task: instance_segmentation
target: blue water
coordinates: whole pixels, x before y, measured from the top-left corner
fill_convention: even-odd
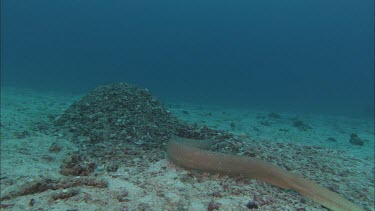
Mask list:
[[[373,117],[374,101],[374,0],[324,0],[302,1],[298,0],[282,1],[271,0],[261,1],[198,1],[194,0],[184,1],[170,0],[166,1],[114,0],[105,1],[61,0],[16,1],[4,0],[1,4],[1,45],[1,80],[2,86],[13,86],[47,90],[86,92],[99,84],[123,81],[137,84],[149,89],[156,95],[165,100],[246,107],[257,106],[276,109],[326,112]]]

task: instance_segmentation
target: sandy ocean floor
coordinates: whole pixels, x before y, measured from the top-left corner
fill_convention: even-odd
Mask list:
[[[205,173],[182,169],[169,162],[165,157],[157,160],[149,159],[145,155],[135,158],[124,165],[120,165],[116,171],[105,171],[109,166],[97,166],[92,176],[67,177],[60,174],[61,161],[77,151],[77,146],[62,134],[56,133],[51,120],[70,106],[79,96],[65,94],[37,92],[32,90],[9,88],[1,88],[1,210],[188,210],[251,210],[245,206],[251,201],[259,203],[258,210],[324,210],[325,208],[293,191],[278,188],[258,180]],[[245,110],[185,104],[171,104],[169,110],[185,121],[224,130],[236,134],[246,140],[243,152],[248,156],[255,154],[259,157],[303,176],[337,192],[342,196],[367,210],[374,210],[374,120],[333,116],[291,113],[276,113],[264,110]],[[351,134],[355,134],[365,143],[361,146],[350,144]]]

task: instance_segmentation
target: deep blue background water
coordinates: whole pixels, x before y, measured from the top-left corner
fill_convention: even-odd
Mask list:
[[[2,42],[1,48],[2,86],[15,86],[49,90],[81,92],[90,90],[99,84],[122,81],[138,84],[149,89],[162,99],[199,103],[238,106],[259,106],[276,109],[328,112],[337,112],[345,114],[362,114],[372,116],[374,103],[374,0],[292,0],[280,2],[276,0],[254,1],[191,0],[187,1],[175,0],[161,1],[149,0],[110,0],[106,1],[90,0],[2,0],[1,5]]]

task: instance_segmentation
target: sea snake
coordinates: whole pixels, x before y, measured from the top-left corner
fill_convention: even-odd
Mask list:
[[[195,169],[204,171],[221,173],[228,175],[238,175],[251,178],[259,179],[268,183],[284,189],[292,189],[298,192],[304,196],[326,207],[335,211],[351,211],[364,210],[351,202],[345,199],[339,195],[309,180],[305,179],[298,175],[285,170],[270,163],[257,159],[241,156],[227,154],[205,150],[208,149],[211,142],[176,137],[172,137],[168,144],[167,151],[168,157],[171,161],[180,166],[191,169]]]

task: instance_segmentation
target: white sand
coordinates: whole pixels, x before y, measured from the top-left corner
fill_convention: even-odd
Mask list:
[[[275,163],[283,162],[293,170],[323,185],[336,189],[344,197],[369,210],[373,210],[374,198],[374,121],[335,116],[309,115],[290,113],[280,113],[281,119],[272,119],[267,116],[272,111],[244,110],[181,104],[169,108],[179,117],[191,123],[205,124],[214,128],[228,131],[256,141],[244,147],[262,154],[266,160],[275,156]],[[153,210],[207,210],[209,206],[213,207],[218,206],[219,210],[246,210],[245,204],[256,197],[265,199],[259,210],[294,210],[299,207],[308,210],[322,210],[320,205],[307,199],[292,191],[285,191],[257,180],[229,177],[184,170],[171,164],[166,158],[152,163],[145,170],[138,165],[130,166],[121,166],[116,172],[106,173],[100,165],[96,172],[96,177],[108,181],[109,188],[86,187],[88,186],[77,187],[79,194],[66,199],[51,200],[51,195],[65,190],[49,190],[39,193],[12,198],[1,202],[5,210]],[[63,112],[78,96],[63,94],[38,92],[31,90],[8,88],[2,88],[1,99],[1,197],[13,190],[17,190],[24,184],[44,178],[61,179],[66,178],[59,173],[62,158],[77,150],[74,144],[62,135],[50,133],[51,127],[47,124],[54,116]],[[302,155],[294,154],[297,149],[305,146],[319,146],[310,152],[317,152],[317,155]],[[349,136],[355,132],[359,137],[367,140],[363,146],[355,146],[349,143]],[[293,126],[293,121],[296,117],[313,128],[302,132]],[[49,152],[50,146],[55,143],[63,147],[61,152]],[[316,165],[325,169],[313,169],[311,162],[321,162],[325,159],[326,163]],[[336,142],[325,141],[330,137],[336,138]],[[31,198],[35,200],[34,206],[29,205]],[[280,143],[284,148],[278,148]],[[342,174],[349,171],[349,175]]]

